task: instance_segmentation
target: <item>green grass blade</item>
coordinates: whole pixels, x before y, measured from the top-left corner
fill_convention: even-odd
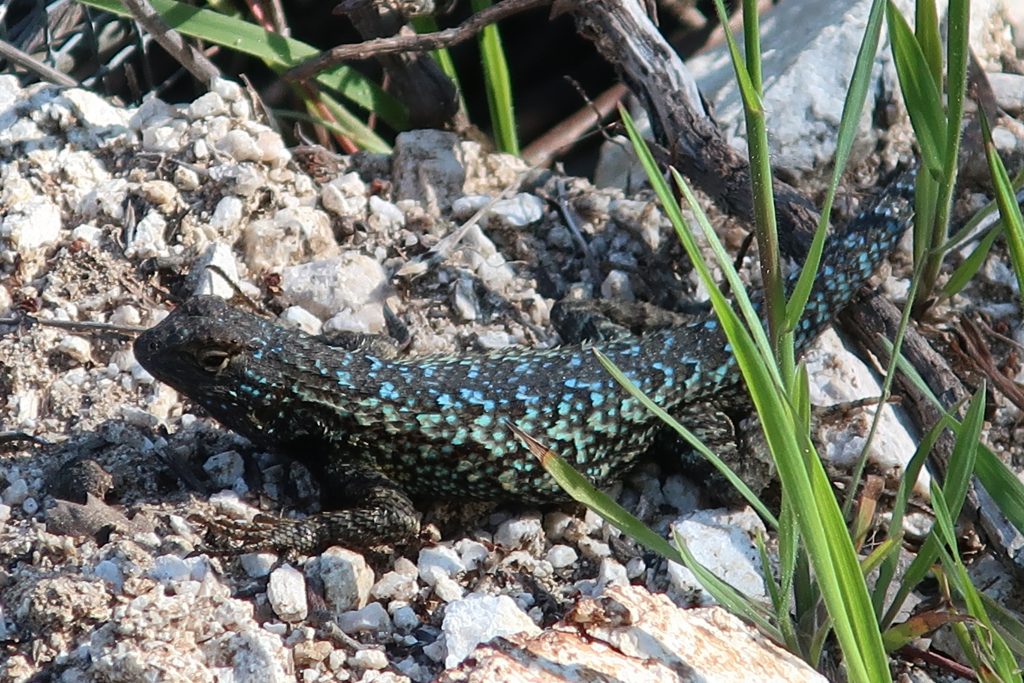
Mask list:
[[[931,75],[929,64],[917,40],[906,21],[890,0],[887,6],[887,17],[894,62],[902,91],[925,165],[936,178],[941,176],[944,166],[946,150],[946,123],[938,87]]]
[[[769,526],[777,527],[778,521],[765,504],[759,498],[733,471],[729,466],[715,454],[694,434],[648,397],[632,382],[599,349],[593,349],[595,355],[601,364],[624,389],[643,404],[651,412],[677,433],[715,467],[757,512]]]
[[[545,469],[571,497],[593,510],[624,533],[654,552],[690,569],[709,593],[717,600],[731,610],[755,624],[771,637],[781,642],[781,634],[771,622],[767,608],[713,575],[692,556],[677,536],[678,550],[608,496],[596,488],[582,475],[569,465],[556,453],[525,432],[512,422],[506,421],[506,425],[521,440],[540,462]]]
[[[483,64],[485,84],[496,146],[501,151],[519,156],[520,151],[514,115],[510,76],[498,26],[491,24],[484,28],[479,38]],[[474,12],[478,12],[492,5],[489,0],[471,0],[470,6]]]
[[[318,49],[300,41],[267,31],[252,23],[209,10],[197,8],[174,0],[151,0],[151,3],[169,25],[183,34],[256,57],[264,62],[270,68],[280,73],[320,53]],[[392,128],[402,130],[408,126],[407,114],[396,100],[358,72],[346,66],[340,66],[318,74],[316,81],[366,110],[373,111]],[[131,13],[117,0],[80,0],[85,4],[129,18]]]
[[[815,280],[822,255],[835,196],[857,135],[859,122],[871,83],[871,74],[878,48],[886,0],[874,0],[869,13],[864,35],[859,48],[849,88],[846,94],[837,137],[837,145],[832,175],[817,228],[800,275],[787,304],[786,324],[789,329],[797,324],[805,308]]]
[[[984,423],[985,389],[983,385],[972,398],[962,423],[955,428],[956,440],[951,454],[943,488],[945,499],[950,502],[952,515],[958,516],[966,495],[978,452],[978,440]],[[938,556],[940,550],[937,537],[932,533],[926,540],[905,572],[900,586],[881,623],[885,625],[891,624],[909,593],[926,575]]]
[[[1018,281],[1021,298],[1024,302],[1024,219],[1016,199],[1012,183],[991,139],[991,133],[986,116],[982,115],[978,117],[982,128],[986,156],[994,186],[995,194],[1006,236],[1013,268]]]
[[[737,314],[712,281],[709,292],[719,323],[729,339],[738,366],[742,371],[762,425],[768,445],[776,462],[785,495],[791,496],[803,539],[844,655],[851,680],[876,682],[891,680],[887,659],[859,563],[827,477],[807,434],[801,434],[794,410],[782,400],[779,390],[782,385],[761,323],[738,287],[734,287],[741,312],[747,317],[747,307],[754,318],[748,329],[743,327]],[[701,278],[710,276],[692,237],[681,221],[677,231]],[[724,256],[722,268],[728,278],[733,276],[731,264],[708,225],[708,239],[718,259]],[[624,112],[623,119],[639,158],[650,155]],[[671,195],[658,194],[670,219],[679,212]],[[663,181],[652,161],[644,164],[656,192]],[[686,184],[676,173],[677,183],[689,202],[697,203]]]

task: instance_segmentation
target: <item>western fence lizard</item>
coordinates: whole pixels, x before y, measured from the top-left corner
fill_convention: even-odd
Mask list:
[[[258,444],[289,455],[306,465],[321,484],[325,511],[301,521],[285,520],[238,529],[227,540],[232,553],[279,547],[311,552],[332,543],[363,546],[406,540],[419,530],[412,498],[547,501],[563,497],[557,486],[507,426],[509,421],[551,447],[599,486],[607,485],[632,466],[660,429],[660,422],[616,384],[585,344],[541,350],[523,349],[455,356],[388,359],[370,349],[346,350],[240,310],[217,298],[202,295],[186,302],[135,341],[135,356],[152,375],[200,403],[214,418]],[[640,388],[698,434],[720,432],[723,411],[747,404],[734,358],[716,320],[708,314],[693,322],[599,343],[602,351]],[[912,216],[912,179],[908,173],[895,182],[878,202],[827,243],[818,280],[796,334],[798,349],[803,349],[863,285],[903,233]]]

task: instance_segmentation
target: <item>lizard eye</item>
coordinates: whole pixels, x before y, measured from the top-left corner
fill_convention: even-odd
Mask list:
[[[221,349],[200,349],[196,355],[196,359],[199,366],[204,370],[211,373],[217,373],[224,369],[231,357],[229,353]]]

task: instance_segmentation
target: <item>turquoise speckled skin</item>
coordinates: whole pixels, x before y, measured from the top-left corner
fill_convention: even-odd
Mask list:
[[[365,350],[345,350],[297,331],[287,330],[212,297],[195,297],[138,338],[134,346],[138,361],[156,377],[191,397],[218,420],[258,444],[284,453],[306,464],[321,483],[328,511],[299,522],[285,521],[259,528],[234,529],[228,552],[285,546],[309,551],[333,542],[361,546],[406,539],[419,528],[410,498],[554,500],[563,494],[505,424],[510,421],[568,460],[600,486],[613,482],[649,447],[661,424],[604,371],[587,345],[454,356],[387,359]],[[721,410],[745,406],[747,400],[732,354],[715,318],[707,317],[691,323],[598,344],[603,352],[641,389],[699,434],[720,430]],[[902,234],[912,217],[912,175],[906,174],[882,198],[827,243],[818,280],[797,333],[798,348],[805,348],[870,276]]]

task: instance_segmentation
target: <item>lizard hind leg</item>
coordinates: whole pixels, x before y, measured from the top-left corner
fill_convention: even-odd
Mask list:
[[[721,459],[755,494],[761,494],[775,479],[775,469],[761,435],[759,422],[755,418],[739,417],[713,405],[702,405],[699,410],[695,407],[673,415],[681,424],[695,434],[705,446]],[[728,506],[744,503],[743,497],[717,468],[673,431],[666,430],[663,444],[664,452],[681,452],[682,469],[687,476],[705,483],[705,489],[712,503]]]
[[[365,548],[407,541],[419,533],[420,526],[419,517],[412,502],[401,487],[382,473],[367,467],[346,464],[327,467],[328,477],[323,485],[332,487],[333,491],[324,491],[324,500],[342,503],[345,508],[328,510],[298,520],[260,514],[251,522],[227,521],[205,521],[210,532],[204,546],[196,550],[207,554],[228,555],[267,551],[284,551],[308,554],[316,553],[332,545]]]

